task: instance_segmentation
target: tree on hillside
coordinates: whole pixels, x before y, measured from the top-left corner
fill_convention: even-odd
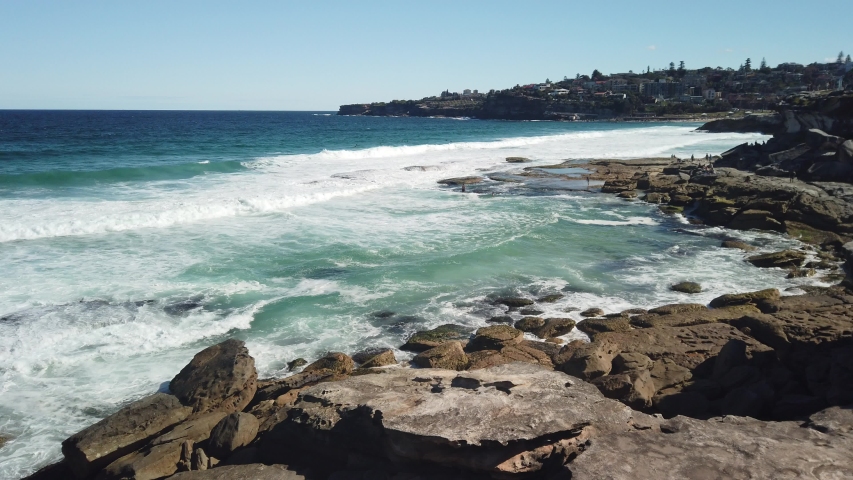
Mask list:
[[[675,66],[674,62],[670,62],[669,66],[668,75],[671,76],[675,76],[676,72]]]
[[[751,67],[751,59],[749,58],[747,58],[745,63],[744,65],[744,69],[746,72],[750,72],[752,70]]]
[[[851,63],[851,56],[848,54],[846,57],[845,63]]]
[[[599,70],[595,69],[593,72],[591,77],[593,81],[597,81],[602,79],[603,75]]]
[[[679,66],[677,72],[679,77],[683,77],[686,74],[685,63],[683,60],[679,62]]]
[[[844,52],[842,51],[840,51],[838,55],[836,63],[842,63],[842,62],[844,59]]]

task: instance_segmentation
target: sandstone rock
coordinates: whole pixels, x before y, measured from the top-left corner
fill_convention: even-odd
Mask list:
[[[720,412],[724,415],[730,415],[746,417],[759,417],[772,399],[773,391],[765,382],[757,385],[750,385],[738,387],[730,391],[722,400],[720,404]]]
[[[467,340],[470,335],[472,329],[461,325],[449,324],[445,324],[430,330],[424,331],[420,331],[411,336],[401,349],[416,352],[421,352],[438,346],[449,341],[460,341]]]
[[[500,316],[496,316],[490,317],[487,321],[487,322],[492,323],[508,323],[510,324],[514,322],[514,320],[512,316],[507,315],[504,315]]]
[[[633,370],[647,370],[651,368],[654,362],[648,357],[638,353],[624,352],[615,356],[612,362],[613,373],[621,373]]]
[[[799,311],[782,310],[771,315],[763,314],[748,315],[729,323],[741,330],[748,329],[752,337],[780,352],[786,352],[796,347],[808,349],[821,344],[842,344],[853,340],[853,306],[846,304],[824,308],[805,314]]]
[[[637,198],[637,193],[633,191],[622,191],[615,195],[619,198],[633,200]]]
[[[495,325],[493,326],[483,327],[477,330],[468,347],[470,351],[483,350],[499,350],[506,346],[520,343],[523,338],[523,332],[507,325]]]
[[[601,342],[587,343],[580,341],[573,341],[562,348],[554,358],[554,364],[560,370],[570,375],[586,380],[591,380],[609,374],[612,369],[612,359],[620,352],[613,342]]]
[[[304,371],[286,378],[280,379],[265,380],[259,383],[257,391],[252,401],[252,405],[269,400],[274,400],[285,393],[311,385],[315,385],[319,383],[340,380],[347,375],[340,375],[331,370],[322,369],[306,372]]]
[[[459,341],[451,341],[420,353],[413,358],[413,363],[418,366],[424,368],[436,368],[452,370],[465,370],[469,365],[469,360]]]
[[[657,307],[649,310],[648,313],[659,314],[672,314],[693,312],[707,310],[706,305],[696,304],[691,304],[670,304]]]
[[[348,355],[338,352],[332,352],[305,367],[302,372],[306,374],[319,371],[330,371],[335,374],[340,375],[347,375],[352,373],[355,367],[354,361]]]
[[[630,324],[639,328],[672,327],[679,327],[719,322],[725,322],[751,314],[759,313],[759,309],[752,305],[737,305],[739,306],[724,307],[711,310],[705,309],[685,312],[681,313],[663,314],[652,314],[652,313],[631,317]]]
[[[699,283],[693,282],[680,282],[675,284],[670,287],[671,290],[683,293],[693,294],[701,292],[701,287]]]
[[[712,358],[717,356],[722,347],[730,340],[737,339],[744,341],[747,345],[747,352],[752,357],[772,354],[772,350],[767,346],[744,334],[732,326],[721,323],[710,323],[684,327],[664,327],[635,329],[628,332],[609,332],[598,335],[594,343],[609,342],[616,345],[616,349],[620,352],[640,353],[656,361],[666,358],[678,365],[692,371]],[[708,364],[708,375],[712,367]]]
[[[547,318],[542,326],[533,330],[532,333],[540,338],[550,338],[565,335],[571,332],[575,326],[574,320],[567,318]]]
[[[830,435],[853,435],[853,406],[848,405],[844,407],[834,406],[820,411],[810,416],[807,424],[808,427]]]
[[[513,362],[515,360],[502,356],[498,350],[480,350],[467,355],[469,361],[468,368],[470,370],[478,370],[495,366],[502,365]]]
[[[210,435],[207,450],[213,456],[219,458],[226,458],[238,448],[248,445],[254,440],[258,432],[259,426],[258,420],[252,414],[241,412],[237,412],[229,415],[222,419],[214,428]]]
[[[545,320],[541,318],[537,317],[528,316],[523,318],[515,323],[514,326],[515,328],[524,332],[531,332],[536,329],[541,327],[545,325]]]
[[[840,439],[800,426],[795,422],[763,422],[746,418],[728,417],[713,419],[706,421],[677,417],[662,425],[661,430],[653,429],[623,433],[605,438],[593,439],[586,451],[564,467],[572,472],[572,480],[605,479],[614,480],[656,479],[663,480],[689,480],[735,478],[844,478],[853,468],[853,461],[849,455],[851,443],[848,439]]]
[[[604,311],[602,309],[598,308],[590,308],[588,309],[583,311],[579,314],[583,317],[598,317],[604,315]]]
[[[682,384],[693,378],[691,370],[678,364],[672,358],[662,358],[655,361],[649,371],[651,379],[655,387],[655,391],[659,391]]]
[[[117,459],[139,448],[166,429],[186,419],[193,409],[182,406],[175,396],[158,393],[132,403],[106,418],[73,435],[62,442],[62,450],[69,467],[77,478],[85,478]]]
[[[250,464],[248,465],[238,465],[222,466],[210,470],[185,472],[169,477],[169,480],[305,480],[304,476],[290,469],[285,465],[274,465]]]
[[[621,332],[631,330],[632,328],[629,322],[630,317],[624,316],[610,318],[588,318],[578,323],[577,328],[585,333],[594,339],[597,334],[605,332]]]
[[[648,370],[632,370],[623,373],[608,375],[596,378],[591,383],[597,387],[605,397],[618,400],[636,409],[642,409],[651,406],[656,389]]]
[[[704,416],[708,410],[710,406],[708,399],[700,393],[674,390],[663,392],[652,399],[654,405],[666,418],[670,418],[679,415],[694,417]]]
[[[361,368],[374,368],[397,364],[397,361],[393,351],[389,349],[377,355],[372,357],[363,363],[362,362]]]
[[[709,304],[711,308],[719,308],[723,307],[750,304],[755,304],[762,301],[772,301],[778,299],[780,296],[778,289],[766,289],[760,291],[735,294],[726,294],[712,300]]]
[[[737,248],[746,252],[751,252],[758,249],[749,244],[745,242],[741,242],[740,240],[724,240],[721,247],[726,248]]]
[[[370,347],[359,351],[351,355],[352,360],[357,364],[363,364],[372,358],[376,356],[384,353],[388,351],[393,351],[389,348],[383,347]]]
[[[108,465],[98,476],[98,480],[122,480],[126,479],[143,480],[153,480],[165,477],[173,474],[177,471],[182,452],[182,442],[170,442],[143,449],[120,458]]]
[[[545,312],[536,308],[528,307],[525,308],[521,309],[518,313],[524,316],[536,316],[541,314]]]
[[[210,460],[204,450],[200,448],[196,448],[193,453],[191,461],[191,466],[192,470],[201,471],[207,470],[210,464]]]
[[[150,445],[156,445],[174,442],[180,442],[189,441],[193,443],[197,443],[208,439],[211,431],[217,423],[227,415],[223,412],[216,412],[205,414],[185,421],[177,425],[169,432],[154,439]]]
[[[191,362],[170,382],[169,388],[185,405],[192,406],[195,413],[222,412],[229,413],[241,410],[247,406],[252,399],[257,389],[257,372],[252,358],[242,341],[232,339],[207,348],[195,355]]]
[[[298,358],[294,360],[287,363],[288,369],[290,371],[292,371],[309,363],[303,358]]]
[[[668,203],[670,199],[669,195],[664,193],[649,193],[642,199],[649,203],[661,204],[662,203]]]
[[[352,377],[342,381],[306,389],[289,417],[266,436],[261,443],[261,449],[271,461],[282,451],[297,447],[343,459],[357,453],[374,457],[458,469],[469,474],[507,475],[542,474],[580,453],[585,443],[595,435],[633,430],[635,424],[654,425],[656,420],[631,410],[620,403],[604,398],[595,387],[559,373],[519,362],[470,372],[458,373],[442,370],[394,370],[382,375]]]
[[[796,250],[785,250],[780,252],[768,253],[761,255],[753,255],[745,260],[757,267],[766,268],[777,267],[781,268],[794,267],[799,267],[806,259],[806,254]]]
[[[525,157],[506,157],[506,162],[511,163],[527,163],[531,161],[531,160]]]
[[[716,379],[722,378],[733,368],[747,364],[748,359],[747,354],[747,344],[741,340],[736,339],[732,339],[723,346],[715,359],[712,377]]]

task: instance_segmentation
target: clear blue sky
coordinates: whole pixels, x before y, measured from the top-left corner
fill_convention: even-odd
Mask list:
[[[704,66],[737,67],[749,56],[757,66],[763,56],[772,65],[787,61],[806,63],[834,58],[840,50],[853,53],[853,0],[824,0],[816,4],[788,0],[687,2],[662,0],[593,2],[527,1],[285,1],[226,2],[206,1],[74,1],[0,0],[0,108],[335,110],[339,104],[423,97],[445,90],[504,88],[600,70],[605,73],[661,67],[684,59],[688,68]]]

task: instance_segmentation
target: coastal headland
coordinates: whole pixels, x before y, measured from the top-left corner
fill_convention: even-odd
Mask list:
[[[313,361],[292,359],[290,377],[258,379],[252,355],[241,341],[231,339],[203,350],[169,382],[168,390],[133,402],[62,442],[63,460],[32,475],[31,479],[385,479],[530,478],[559,479],[850,478],[853,467],[853,286],[846,273],[853,258],[853,207],[850,184],[853,167],[849,94],[812,98],[798,109],[779,110],[778,117],[702,127],[707,130],[747,129],[755,121],[775,136],[764,144],[745,144],[712,157],[577,161],[525,168],[526,158],[509,157],[518,171],[441,180],[446,188],[472,195],[491,184],[516,185],[543,179],[565,181],[566,188],[659,205],[661,211],[720,229],[720,247],[738,249],[753,268],[783,268],[791,277],[816,276],[827,286],[805,286],[794,292],[771,289],[727,293],[704,305],[689,300],[703,285],[686,281],[671,285],[685,301],[651,308],[613,311],[606,304],[580,312],[584,320],[538,317],[536,306],[559,300],[560,296],[507,296],[488,299],[506,312],[476,330],[452,323],[412,335],[400,349],[415,354],[411,361],[399,362],[392,349],[329,353]],[[728,230],[763,230],[800,240],[797,248],[756,255],[754,246],[727,236]],[[589,339],[566,342],[563,337],[577,328]]]

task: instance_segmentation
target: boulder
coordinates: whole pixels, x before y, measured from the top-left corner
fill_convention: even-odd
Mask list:
[[[598,317],[604,315],[605,312],[602,309],[598,308],[590,308],[581,312],[580,315],[583,317],[588,317],[586,318],[594,317]]]
[[[828,150],[835,151],[844,141],[844,139],[840,137],[828,134],[822,130],[815,128],[807,130],[806,135],[806,143],[810,148],[818,150]]]
[[[846,163],[853,163],[853,140],[846,140],[839,147],[837,151],[837,157],[838,161]]]
[[[302,372],[304,374],[323,371],[327,371],[337,375],[348,375],[352,373],[355,367],[354,360],[345,354],[338,352],[332,352],[327,354],[323,357],[305,367]]]
[[[469,360],[459,341],[451,341],[420,353],[413,358],[412,362],[417,366],[424,368],[435,368],[453,370],[463,370],[469,367]]]
[[[319,383],[340,380],[347,375],[339,375],[330,370],[321,369],[308,372],[301,372],[291,376],[281,379],[270,379],[259,382],[258,389],[250,405],[256,405],[263,401],[274,400],[280,396],[293,390],[297,390],[306,386],[315,385]]]
[[[300,367],[307,365],[309,363],[305,359],[300,357],[300,358],[295,359],[287,363],[288,371],[292,371]]]
[[[416,352],[421,352],[436,347],[449,341],[464,341],[468,339],[472,330],[471,328],[460,325],[450,324],[445,324],[431,330],[415,332],[400,349]]]
[[[226,458],[238,448],[248,445],[254,440],[258,432],[259,426],[258,419],[249,413],[237,412],[229,415],[222,419],[214,428],[210,434],[207,449],[208,453],[217,458]]]
[[[525,307],[527,308],[520,309],[518,313],[524,316],[536,316],[541,314],[545,311],[530,307]]]
[[[769,268],[776,267],[781,268],[798,267],[802,265],[807,255],[803,252],[794,250],[786,250],[778,252],[751,256],[745,260],[757,267],[764,268]]]
[[[545,320],[541,318],[537,317],[528,316],[521,319],[514,324],[515,328],[524,332],[530,332],[541,327],[545,325]]]
[[[588,381],[609,374],[612,369],[612,360],[619,352],[618,348],[613,342],[598,342],[588,343],[576,340],[563,347],[558,354],[554,356],[554,364],[560,371]]]
[[[596,378],[591,383],[597,387],[605,397],[618,400],[633,408],[638,409],[649,408],[652,404],[652,398],[656,392],[656,388],[647,370],[632,370],[623,373],[608,375]]]
[[[606,479],[613,480],[656,479],[663,480],[688,480],[738,478],[806,478],[810,479],[843,478],[853,469],[853,458],[848,454],[853,445],[849,438],[833,437],[808,428],[803,428],[796,422],[763,422],[747,418],[733,417],[714,418],[708,421],[677,417],[656,428],[616,434],[606,438],[592,439],[586,451],[564,467],[574,480]]]
[[[648,357],[638,353],[624,352],[615,356],[612,362],[612,373],[616,374],[634,370],[648,370],[653,366],[654,362]]]
[[[474,176],[469,176],[467,177],[461,177],[451,178],[440,180],[437,183],[445,185],[464,185],[480,183],[484,181],[484,177]]]
[[[303,458],[313,455],[343,459],[359,455],[418,465],[420,470],[439,467],[455,469],[466,477],[544,474],[560,466],[583,450],[585,444],[596,435],[633,430],[635,425],[655,425],[657,420],[632,410],[618,402],[604,398],[594,386],[534,365],[513,363],[464,373],[441,370],[397,369],[382,375],[367,375],[306,389],[286,420],[278,425],[261,442],[261,452],[272,462],[284,452],[296,448],[308,452]]]
[[[670,199],[669,195],[665,193],[647,193],[643,199],[645,201],[649,203],[660,204],[665,203],[669,203]]]
[[[523,157],[519,157],[515,156],[513,157],[506,157],[506,162],[511,163],[527,163],[531,161],[529,158]]]
[[[655,392],[680,385],[692,379],[692,375],[691,370],[677,363],[672,358],[662,358],[655,361],[649,371],[652,381],[655,387]]]
[[[397,360],[392,350],[388,349],[370,358],[361,365],[361,368],[374,368],[397,364]]]
[[[521,342],[523,338],[523,332],[507,325],[495,325],[493,326],[483,327],[477,330],[474,337],[467,348],[472,351],[481,350],[499,350],[508,345],[515,345]]]
[[[779,290],[774,288],[751,292],[736,294],[726,294],[712,300],[708,305],[712,308],[717,308],[740,305],[755,304],[764,301],[773,301],[779,298],[780,294]]]
[[[191,408],[183,406],[175,396],[162,393],[157,393],[132,403],[113,414],[77,433],[62,442],[62,452],[70,469],[77,478],[85,478],[121,457],[136,450],[168,428],[186,419],[192,412]]]
[[[537,299],[537,302],[544,303],[553,303],[565,297],[564,296],[563,294],[548,294],[550,295],[545,295]]]
[[[169,384],[170,391],[178,397],[184,405],[192,406],[195,413],[223,412],[228,413],[243,410],[254,397],[257,387],[257,373],[253,359],[242,341],[231,339],[207,348],[195,355],[191,362],[180,371]]]
[[[248,465],[235,465],[223,466],[208,470],[184,472],[169,477],[169,480],[305,480],[305,477],[293,470],[289,469],[287,465],[274,465],[250,464]]]
[[[496,316],[490,317],[487,321],[487,322],[492,323],[505,323],[512,324],[514,321],[513,317],[508,315],[503,315],[501,316]]]
[[[807,423],[808,427],[827,434],[834,435],[853,435],[853,405],[848,405],[844,407],[834,406],[820,411],[810,416]]]
[[[551,338],[565,335],[571,332],[575,326],[575,321],[569,318],[547,318],[542,326],[533,330],[532,333],[540,338]]]
[[[363,364],[372,358],[376,356],[384,353],[388,351],[393,351],[389,348],[383,347],[370,347],[364,349],[357,352],[351,356],[352,360],[357,364]]]
[[[534,304],[533,300],[522,297],[499,297],[493,302],[496,304],[501,304],[506,306],[512,309],[515,308],[519,308]]]
[[[715,359],[712,377],[716,379],[721,379],[734,368],[744,365],[748,362],[747,351],[747,344],[741,340],[735,339],[729,341],[723,346]]]
[[[692,294],[701,293],[701,285],[695,282],[686,281],[673,284],[670,288],[671,290],[683,293]]]
[[[747,315],[752,314],[759,313],[759,309],[752,305],[740,305],[729,307],[719,308],[711,310],[707,309],[661,315],[652,313],[634,316],[630,320],[630,324],[639,328],[672,327],[679,327],[719,322],[724,322]]]

